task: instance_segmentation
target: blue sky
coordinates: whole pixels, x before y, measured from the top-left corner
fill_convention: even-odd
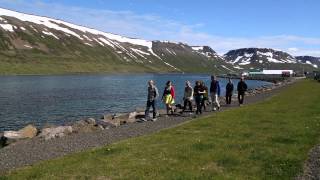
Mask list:
[[[218,0],[199,0],[195,1],[179,0],[81,0],[74,1],[53,0],[0,0],[0,7],[38,15],[53,17],[74,23],[91,27],[108,32],[134,37],[142,38],[152,40],[167,40],[179,42],[185,42],[191,45],[208,45],[217,51],[222,54],[232,49],[246,47],[265,47],[278,49],[286,51],[294,55],[309,55],[320,56],[320,24],[318,20],[320,17],[320,0]]]

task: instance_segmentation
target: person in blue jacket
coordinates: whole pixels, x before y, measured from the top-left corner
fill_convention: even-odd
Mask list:
[[[210,93],[212,103],[212,107],[213,111],[219,110],[220,108],[219,95],[220,97],[220,86],[219,82],[216,77],[217,76],[211,76],[211,80]]]

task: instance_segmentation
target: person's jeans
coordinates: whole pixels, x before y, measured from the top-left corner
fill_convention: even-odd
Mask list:
[[[157,113],[156,110],[156,101],[154,100],[152,101],[147,101],[147,103],[145,113],[145,118],[149,118],[150,116],[149,115],[151,106],[153,109],[153,118],[156,118]]]
[[[210,96],[211,94],[212,108],[215,109],[216,107],[220,108],[220,104],[218,96],[216,93],[211,93]]]
[[[192,103],[190,99],[185,99],[184,101],[184,105],[183,110],[184,112],[187,108],[187,106],[189,106],[189,110],[192,111]]]
[[[232,93],[227,93],[226,96],[226,104],[231,104],[232,97]]]
[[[195,101],[196,99],[196,105],[197,107],[196,114],[200,113],[201,115],[202,113],[202,106],[203,96],[202,95],[200,96],[196,96]]]
[[[239,104],[243,104],[244,100],[245,93],[243,92],[238,92],[238,98]]]

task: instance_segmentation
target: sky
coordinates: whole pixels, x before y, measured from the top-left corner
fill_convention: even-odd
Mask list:
[[[285,51],[295,55],[305,55],[320,56],[320,13],[319,9],[320,5],[320,0],[199,0],[195,1],[181,0],[69,0],[0,0],[0,7],[9,9],[21,12],[50,17],[93,28],[107,32],[118,34],[130,37],[152,40],[167,40],[177,42],[183,42],[192,45],[208,45],[221,54],[233,49],[251,47],[261,47],[272,48]]]

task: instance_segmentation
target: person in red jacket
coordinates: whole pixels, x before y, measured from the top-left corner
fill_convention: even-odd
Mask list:
[[[175,102],[175,90],[171,81],[168,81],[166,84],[166,86],[163,93],[162,99],[164,102],[166,106],[167,113],[168,115],[170,111],[172,115],[173,113],[173,106]]]

